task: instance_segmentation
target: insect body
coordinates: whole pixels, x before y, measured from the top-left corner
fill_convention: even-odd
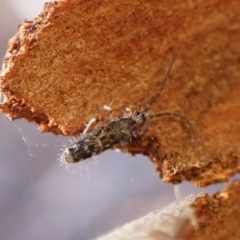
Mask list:
[[[119,120],[115,120],[97,129],[81,135],[78,140],[70,145],[68,149],[64,151],[66,161],[70,163],[71,162],[75,163],[88,158],[92,157],[93,155],[97,155],[106,150],[112,148],[117,144],[135,141],[140,137],[139,129],[143,126],[146,120],[146,115],[143,111],[138,113],[134,113],[129,116],[127,114]]]
[[[66,161],[68,163],[75,163],[86,159],[99,154],[108,149],[110,149],[119,144],[133,142],[137,142],[141,136],[141,132],[142,128],[146,121],[154,118],[164,116],[171,115],[179,117],[186,121],[189,125],[191,129],[191,133],[193,133],[191,124],[188,119],[183,116],[174,113],[168,112],[158,114],[154,115],[148,115],[148,111],[152,105],[158,98],[167,80],[176,56],[174,56],[170,66],[162,84],[159,90],[156,94],[151,100],[149,104],[139,112],[133,112],[127,111],[122,118],[118,120],[114,120],[105,125],[98,128],[92,131],[88,132],[87,131],[91,124],[91,122],[81,136],[66,149],[64,151],[61,157],[62,161]]]

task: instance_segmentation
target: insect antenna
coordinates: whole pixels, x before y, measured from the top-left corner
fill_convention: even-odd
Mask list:
[[[173,57],[173,58],[167,72],[163,81],[160,88],[154,97],[150,100],[149,104],[145,107],[143,111],[146,112],[147,112],[154,103],[159,97],[168,79],[173,65],[177,55],[175,53]]]
[[[169,116],[173,116],[178,117],[185,121],[188,125],[191,133],[192,142],[194,143],[196,142],[196,138],[194,129],[191,123],[186,117],[176,113],[170,112],[163,112],[165,113],[154,114],[156,115],[151,115],[146,118],[149,120],[158,117]],[[148,105],[147,105],[143,111],[146,112],[150,109],[150,108],[159,97],[168,79],[173,65],[177,55],[175,53],[170,64],[170,65],[163,81],[160,88],[156,94],[150,101]]]
[[[169,116],[173,116],[178,117],[182,119],[188,124],[191,134],[192,142],[194,143],[196,142],[196,138],[195,133],[193,126],[189,120],[189,119],[184,116],[181,115],[176,113],[170,112],[163,112],[165,113],[161,113],[149,116],[148,117],[147,119],[149,120],[157,117]]]

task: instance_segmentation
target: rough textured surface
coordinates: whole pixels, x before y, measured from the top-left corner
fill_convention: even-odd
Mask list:
[[[240,240],[240,233],[239,229],[240,221],[240,181],[234,181],[223,192],[213,195],[203,194],[199,194],[195,196],[191,196],[179,202],[170,205],[162,210],[154,212],[142,218],[128,224],[99,239],[104,240],[112,239],[119,240],[131,239],[138,240],[144,239],[147,240],[198,240],[218,240],[222,239],[235,240]]]
[[[240,98],[240,83],[239,79],[240,73],[240,28],[239,1],[215,0],[208,2],[202,0],[180,2],[175,0],[169,1],[150,1],[126,0],[102,1],[61,0],[46,5],[43,13],[32,21],[21,24],[17,35],[10,40],[1,75],[1,89],[7,99],[1,106],[1,110],[11,118],[23,117],[37,122],[43,131],[52,131],[56,133],[71,134],[79,133],[91,117],[98,117],[104,122],[109,121],[109,115],[100,108],[103,104],[112,105],[115,117],[121,117],[125,108],[139,109],[147,104],[158,88],[175,52],[178,56],[161,98],[149,112],[158,113],[165,110],[182,114],[191,121],[196,132],[197,140],[195,144],[191,143],[189,130],[185,123],[176,118],[170,117],[155,119],[147,124],[142,142],[136,146],[128,146],[131,153],[143,153],[150,156],[165,181],[176,182],[188,180],[202,186],[215,182],[225,181],[240,170]]]
[[[139,219],[127,224],[121,228],[115,230],[111,233],[99,238],[99,240],[111,240],[109,239],[120,240],[130,239],[139,240],[152,240],[157,239],[161,240],[188,239],[194,232],[197,227],[197,220],[194,214],[194,210],[190,206],[199,198],[207,196],[203,193],[196,196],[190,196],[180,202],[174,203],[161,210],[153,212]]]

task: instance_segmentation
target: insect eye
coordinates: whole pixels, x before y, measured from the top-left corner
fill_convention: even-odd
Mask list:
[[[135,114],[136,116],[140,116],[141,114],[142,113],[137,111]]]
[[[69,147],[69,152],[72,153],[77,149],[77,144],[74,144]]]

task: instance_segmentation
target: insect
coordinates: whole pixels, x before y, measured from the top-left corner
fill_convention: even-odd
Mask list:
[[[181,115],[174,113],[170,112],[166,112],[153,115],[149,115],[148,112],[152,105],[156,102],[160,95],[169,77],[176,55],[174,55],[168,70],[162,83],[159,89],[155,95],[150,101],[147,106],[139,111],[132,112],[129,108],[123,116],[123,117],[118,120],[113,120],[106,124],[93,130],[88,132],[89,128],[96,119],[91,119],[86,128],[80,137],[67,148],[63,151],[61,158],[65,163],[76,163],[92,157],[98,155],[106,150],[111,149],[115,146],[120,144],[132,142],[137,142],[141,137],[141,132],[142,128],[146,122],[154,118],[166,116],[175,116],[180,118],[184,120],[189,126],[191,130],[192,138],[195,139],[192,126],[189,120],[185,117]]]

